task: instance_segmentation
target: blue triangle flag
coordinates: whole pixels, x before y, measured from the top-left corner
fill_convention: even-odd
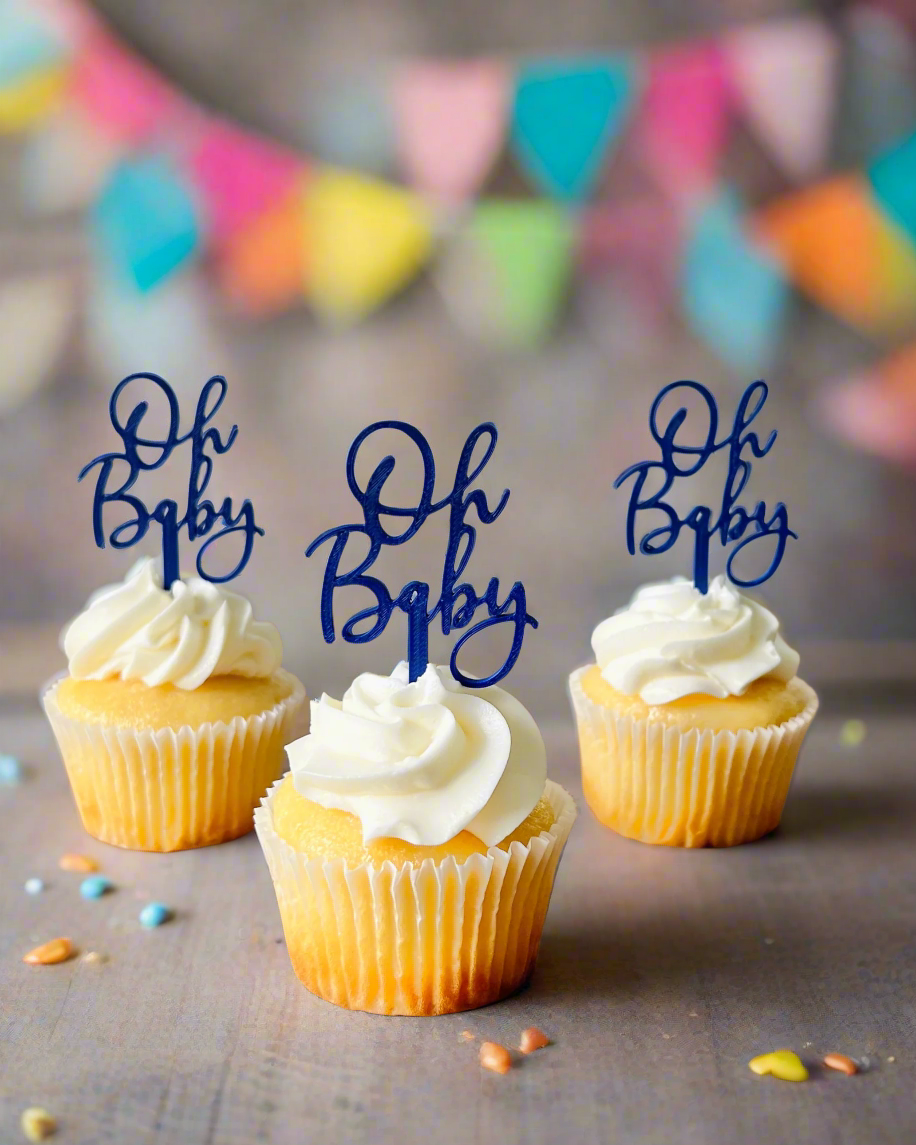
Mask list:
[[[700,210],[687,243],[681,275],[683,305],[691,326],[730,366],[743,373],[759,374],[767,369],[778,346],[788,295],[788,288],[779,263],[751,239],[745,228],[739,202],[733,194],[726,192]]]
[[[905,230],[912,240],[916,241],[916,132],[878,157],[869,168],[868,174],[872,189],[881,207]]]
[[[58,62],[64,56],[64,46],[53,34],[46,24],[24,5],[13,0],[0,0],[0,88],[11,86],[35,71],[49,67]]]
[[[554,197],[571,203],[584,200],[597,184],[608,152],[622,131],[638,86],[638,69],[634,59],[625,55],[581,60],[539,60],[522,65],[517,77],[511,128],[511,145],[519,163],[540,188]]]
[[[93,225],[97,247],[119,275],[133,281],[141,293],[150,290],[193,256],[200,243],[200,230],[197,208],[178,172],[166,157],[154,155],[124,160],[116,167],[93,212]]]

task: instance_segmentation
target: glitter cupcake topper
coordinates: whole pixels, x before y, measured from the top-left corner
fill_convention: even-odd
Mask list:
[[[536,628],[538,623],[527,611],[524,585],[517,580],[500,604],[498,577],[491,578],[482,596],[467,582],[458,583],[475,548],[477,529],[465,519],[472,507],[480,524],[491,524],[501,515],[510,495],[506,489],[492,510],[483,491],[469,488],[491,459],[497,442],[497,428],[490,422],[475,427],[463,446],[452,491],[440,501],[434,501],[435,465],[432,450],[422,433],[408,423],[385,420],[368,426],[354,439],[347,457],[347,484],[363,511],[364,523],[342,525],[322,532],[306,549],[307,558],[328,541],[333,541],[324,576],[321,600],[321,622],[324,639],[331,644],[335,638],[333,600],[335,589],[351,586],[367,589],[376,602],[352,615],[341,628],[341,636],[349,643],[367,643],[382,634],[395,608],[407,614],[409,676],[411,683],[426,671],[428,660],[428,627],[438,615],[444,635],[468,627],[480,607],[485,607],[488,615],[475,624],[455,643],[450,660],[452,675],[467,687],[485,687],[496,683],[507,675],[520,655],[526,625]],[[384,546],[399,546],[412,539],[430,516],[446,508],[449,515],[449,533],[438,601],[430,609],[430,585],[411,580],[394,598],[381,580],[367,574]],[[389,429],[403,434],[418,448],[423,466],[423,488],[415,507],[392,506],[381,501],[384,486],[395,467],[395,459],[388,455],[377,465],[364,489],[356,479],[356,463],[360,448],[376,432]],[[503,667],[485,679],[465,678],[456,664],[461,648],[479,632],[499,624],[513,624],[513,641]],[[350,538],[353,534],[368,539],[368,553],[346,572],[339,570]],[[382,517],[401,518],[408,522],[405,531],[391,534],[382,522]],[[481,438],[487,443],[481,460],[471,469],[473,451]],[[357,627],[370,621],[371,625],[359,632]]]
[[[181,436],[179,403],[173,389],[155,373],[135,373],[123,379],[114,390],[109,405],[110,421],[123,442],[123,451],[99,455],[79,472],[80,482],[94,467],[99,467],[93,505],[93,529],[97,546],[104,549],[106,542],[116,549],[129,548],[143,539],[153,522],[161,527],[164,589],[168,590],[179,577],[179,535],[185,528],[189,542],[208,537],[197,553],[196,568],[202,578],[219,584],[237,577],[250,558],[255,536],[265,534],[255,523],[253,506],[247,498],[235,513],[231,499],[226,497],[218,510],[204,495],[212,475],[214,459],[206,452],[209,445],[217,456],[227,453],[234,443],[239,427],[233,425],[224,441],[216,428],[206,428],[223,404],[228,387],[225,377],[213,376],[204,386],[198,399],[193,427]],[[176,501],[164,498],[150,511],[139,497],[130,492],[141,472],[157,470],[170,459],[176,447],[190,443],[190,474],[186,506],[181,517]],[[141,426],[149,408],[147,400],[138,401],[123,423],[118,412],[118,399],[134,383],[151,383],[163,394],[168,406],[168,428],[163,438],[141,436]],[[242,555],[234,567],[223,576],[206,571],[203,560],[209,549],[227,536],[242,532],[244,539]],[[106,534],[104,520],[105,505],[122,505],[131,515]],[[127,466],[127,474],[121,481],[122,467]]]
[[[762,380],[752,383],[744,392],[738,404],[730,434],[717,442],[719,411],[711,391],[694,381],[678,381],[663,387],[652,405],[649,420],[651,435],[661,449],[661,461],[641,461],[625,469],[614,482],[615,489],[633,477],[627,517],[627,547],[632,556],[636,550],[635,526],[638,513],[652,509],[666,516],[668,522],[641,535],[638,551],[647,555],[662,553],[674,546],[684,526],[694,532],[693,581],[699,593],[708,592],[710,543],[716,536],[724,548],[735,542],[726,561],[726,574],[737,586],[748,587],[761,584],[774,574],[783,557],[788,539],[798,537],[789,527],[786,505],[779,501],[770,515],[765,502],[761,501],[750,511],[736,503],[751,477],[752,461],[768,454],[778,435],[773,429],[762,446],[757,433],[747,430],[767,401],[768,387]],[[696,475],[714,454],[727,449],[728,466],[721,504],[717,513],[708,506],[696,505],[683,519],[665,499],[676,478]],[[691,390],[700,395],[706,405],[707,421],[704,441],[694,446],[678,440],[678,434],[688,415],[686,408],[679,408],[662,432],[658,423],[659,410],[668,393]],[[751,543],[774,536],[775,550],[770,564],[762,574],[752,579],[741,579],[733,569],[735,558]],[[644,491],[648,477],[659,469],[662,483],[653,493]]]

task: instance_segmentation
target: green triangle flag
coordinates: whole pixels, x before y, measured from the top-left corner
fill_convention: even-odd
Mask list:
[[[487,200],[478,204],[449,248],[438,272],[439,286],[456,320],[471,334],[487,342],[516,347],[534,346],[552,327],[565,296],[570,275],[574,230],[570,214],[548,201]]]

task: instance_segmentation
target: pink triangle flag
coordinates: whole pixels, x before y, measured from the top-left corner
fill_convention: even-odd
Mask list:
[[[72,81],[73,96],[96,125],[118,141],[132,146],[143,142],[156,133],[163,123],[177,112],[183,102],[170,86],[151,68],[106,33],[101,32],[92,36],[77,59]]]
[[[712,182],[727,132],[730,88],[723,57],[716,44],[698,44],[655,52],[650,62],[648,84],[634,129],[635,138],[647,168],[665,191],[678,198],[706,191]]]
[[[799,180],[810,178],[823,166],[829,148],[840,52],[837,39],[825,22],[813,16],[799,16],[773,21],[739,30],[725,37],[723,46],[738,100],[756,133],[789,177]]]
[[[460,202],[478,189],[495,161],[504,140],[509,91],[509,75],[506,67],[494,61],[481,60],[464,63],[423,61],[403,66],[394,78],[391,95],[395,116],[399,151],[406,174],[417,190],[446,201]]]
[[[209,233],[217,246],[229,239],[251,220],[279,202],[297,185],[305,166],[301,158],[292,151],[220,120],[211,120],[206,123],[187,160],[188,168],[206,211]]]

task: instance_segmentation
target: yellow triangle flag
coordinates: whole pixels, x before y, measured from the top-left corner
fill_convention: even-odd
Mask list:
[[[422,200],[398,187],[369,178],[326,168],[312,175],[305,190],[305,213],[308,238],[307,271],[307,295],[318,312],[336,323],[350,324],[372,311],[414,278],[432,253],[432,219]]]
[[[66,70],[60,67],[53,67],[40,70],[0,90],[0,134],[12,134],[26,130],[50,114],[59,103],[67,76]]]

